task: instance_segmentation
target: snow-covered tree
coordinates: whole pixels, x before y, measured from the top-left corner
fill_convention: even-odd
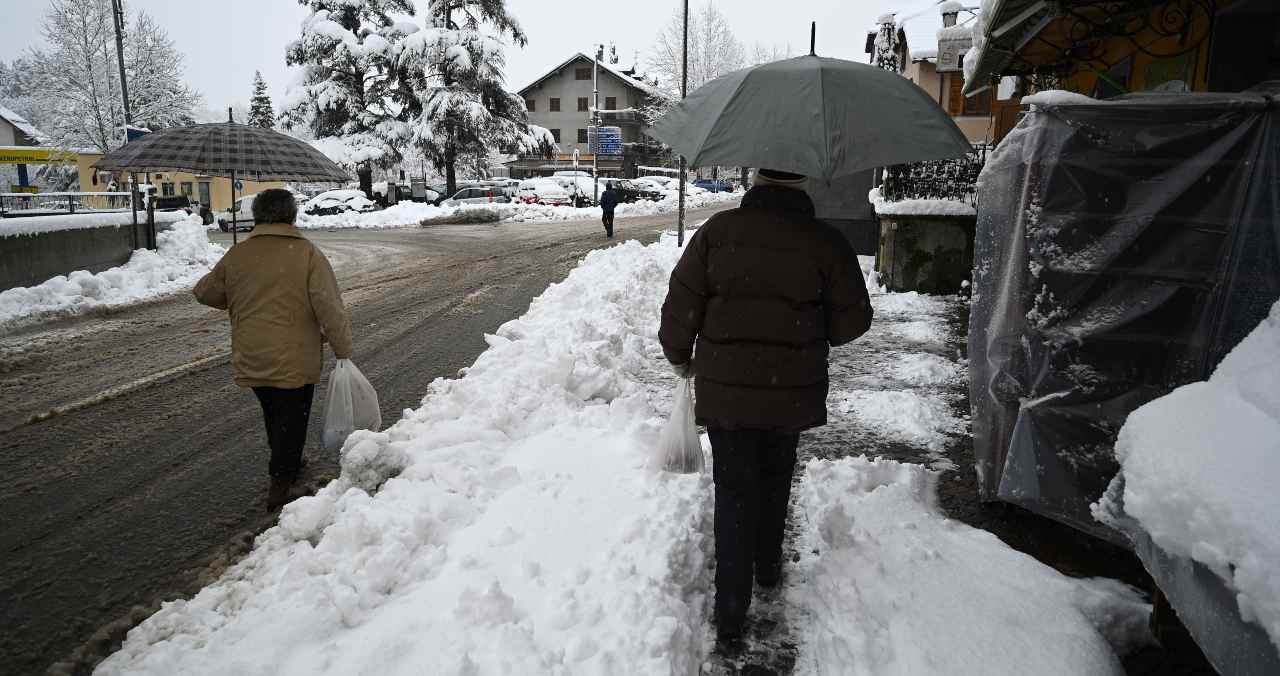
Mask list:
[[[33,98],[32,122],[50,136],[50,143],[65,147],[92,147],[104,153],[122,143],[125,120],[120,87],[112,10],[109,0],[50,0],[43,27],[47,48],[31,50],[26,58],[28,90]],[[201,97],[182,82],[183,58],[165,32],[144,12],[136,12],[125,33],[125,67],[128,83],[130,107],[135,125],[158,128],[190,122]]]
[[[403,38],[419,29],[413,22],[394,20],[393,15],[413,16],[413,0],[298,0],[313,12],[302,24],[301,36],[287,47],[286,58],[288,65],[302,66],[301,77],[289,91],[281,113],[287,128],[306,127],[320,148],[336,162],[358,172],[363,190],[371,195],[371,163],[383,167],[398,160],[397,144],[404,135],[405,102],[396,102],[393,89],[397,78],[394,61]]]
[[[711,0],[707,0],[700,10],[690,12],[688,42],[688,90],[692,91],[715,78],[746,66],[744,48],[733,32],[725,15],[720,12]],[[658,76],[662,86],[674,94],[679,95],[681,84],[683,48],[683,13],[677,9],[658,37],[649,57],[650,70]]]
[[[399,80],[397,102],[405,107],[404,139],[419,148],[433,165],[445,174],[448,191],[455,191],[458,163],[476,164],[493,152],[550,154],[555,145],[549,130],[529,125],[523,100],[504,89],[505,40],[524,46],[528,40],[516,19],[508,13],[505,0],[429,0],[426,28],[405,38],[395,67]]]
[[[893,14],[885,14],[878,19],[879,28],[873,44],[872,64],[880,68],[897,73],[902,73],[906,67],[906,50],[901,38],[901,29]]]
[[[255,71],[253,90],[246,124],[266,128],[273,128],[275,124],[275,116],[272,104],[267,90],[267,86],[259,71]]]

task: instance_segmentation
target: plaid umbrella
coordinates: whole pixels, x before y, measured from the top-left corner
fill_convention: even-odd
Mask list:
[[[348,181],[351,175],[305,141],[265,128],[225,122],[193,125],[160,130],[105,154],[94,166],[105,171],[183,171],[212,176],[239,176],[248,180],[271,181]]]

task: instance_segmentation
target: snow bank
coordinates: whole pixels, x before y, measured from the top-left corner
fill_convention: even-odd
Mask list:
[[[0,327],[8,328],[41,317],[73,315],[97,308],[121,306],[160,297],[188,289],[218,261],[226,250],[208,241],[206,229],[197,214],[173,224],[172,229],[157,233],[158,251],[136,250],[124,265],[95,274],[84,271],[73,272],[66,276],[57,276],[35,287],[19,287],[0,292]]]
[[[946,518],[935,504],[936,474],[918,465],[857,457],[835,461],[813,460],[805,467],[797,498],[803,527],[797,547],[802,557],[787,582],[786,600],[799,608],[793,632],[800,642],[796,673],[929,674],[1123,674],[1115,654],[1151,641],[1146,623],[1150,608],[1133,589],[1112,580],[1078,580],[1067,577],[1004,544],[992,534]]]
[[[1209,567],[1236,591],[1242,617],[1263,626],[1274,644],[1280,648],[1280,496],[1275,485],[1280,476],[1280,306],[1277,302],[1266,319],[1223,360],[1208,381],[1189,384],[1132,412],[1120,432],[1116,447],[1123,483],[1115,483],[1095,509],[1096,517],[1113,524],[1121,502],[1123,514],[1137,520],[1158,546],[1176,556],[1191,558]]]
[[[131,225],[133,221],[132,211],[110,212],[81,213],[61,215],[6,218],[0,221],[0,238],[21,235],[27,235],[68,230]],[[156,212],[154,216],[156,225],[174,223],[189,217],[183,210],[173,212]],[[141,222],[146,220],[145,212],[139,212],[138,217]]]
[[[360,214],[351,212],[329,216],[300,216],[298,226],[302,228],[319,229],[374,228],[415,227],[425,220],[443,219],[459,210],[472,209],[497,210],[501,222],[526,223],[539,223],[599,219],[603,213],[599,207],[587,207],[579,208],[522,203],[463,205],[456,207],[437,207],[423,203],[403,202],[383,210]],[[678,201],[674,194],[660,201],[642,201],[617,205],[616,217],[648,216],[674,212],[678,209]],[[686,196],[686,209],[696,209],[738,202],[743,197],[741,193],[703,193]]]
[[[356,432],[341,451],[341,476],[315,496],[286,505],[278,525],[259,537],[254,552],[191,600],[172,602],[131,632],[121,650],[99,666],[98,674],[206,674],[635,673],[695,673],[700,662],[709,576],[711,493],[709,476],[661,474],[647,468],[671,385],[655,335],[668,277],[680,252],[668,238],[648,248],[633,241],[589,254],[581,266],[534,301],[527,314],[486,337],[490,347],[459,379],[434,381],[422,405],[383,433]]]
[[[409,202],[401,202],[385,209],[362,213],[352,212],[323,216],[311,216],[299,214],[297,226],[302,229],[373,229],[415,227],[424,219],[437,217],[451,211],[425,203]]]

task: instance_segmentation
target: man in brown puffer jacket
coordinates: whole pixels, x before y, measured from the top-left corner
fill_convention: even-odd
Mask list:
[[[256,195],[252,207],[255,224],[252,236],[231,248],[194,289],[195,298],[204,305],[228,310],[232,327],[232,365],[235,384],[253,389],[262,406],[271,454],[268,470],[273,480],[273,492],[298,479],[315,385],[320,379],[323,361],[322,342],[327,339],[339,359],[350,358],[352,350],[351,327],[332,268],[323,253],[300,233],[294,224],[298,210],[295,197],[288,190],[270,189]]]
[[[774,587],[780,579],[782,543],[799,432],[826,423],[828,347],[846,344],[868,331],[873,313],[855,253],[841,233],[815,219],[813,203],[803,190],[804,176],[761,169],[739,208],[716,214],[696,231],[672,275],[658,334],[666,356],[679,376],[688,377],[696,364],[696,414],[699,424],[707,425],[714,457],[717,633],[723,641],[741,636],[751,596],[753,575],[761,586]]]

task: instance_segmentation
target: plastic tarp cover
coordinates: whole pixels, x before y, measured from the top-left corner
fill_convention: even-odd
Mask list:
[[[1130,541],[1093,519],[1088,506],[1100,497],[1119,468],[1112,449],[1116,435],[1131,410],[1183,384],[1208,378],[1215,365],[1262,319],[1280,294],[1280,121],[1274,87],[1241,94],[1138,94],[1090,103],[1035,106],[992,154],[980,178],[969,345],[974,442],[981,498],[1008,501],[1129,547]]]

